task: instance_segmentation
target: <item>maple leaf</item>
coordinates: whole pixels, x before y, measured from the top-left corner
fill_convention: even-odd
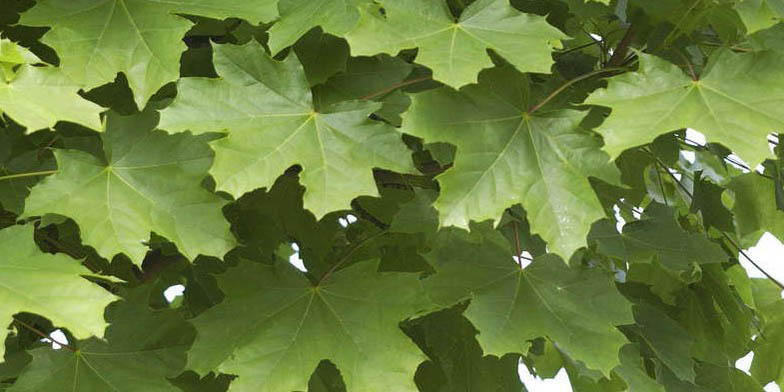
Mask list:
[[[189,367],[201,373],[217,370],[240,376],[232,384],[232,391],[276,391],[305,390],[310,374],[322,359],[329,359],[339,368],[348,390],[367,390],[406,391],[414,389],[412,373],[424,357],[398,327],[399,322],[428,306],[422,287],[414,273],[377,273],[378,261],[364,261],[334,272],[313,285],[305,276],[288,264],[265,265],[260,263],[244,262],[219,277],[219,283],[225,294],[224,301],[192,320],[199,334],[189,354]]]
[[[553,62],[551,53],[567,36],[547,23],[543,16],[523,14],[512,7],[504,0],[477,0],[465,8],[457,22],[453,17],[445,0],[394,0],[364,7],[359,25],[345,36],[354,54],[369,55],[381,52],[395,54],[403,49],[418,48],[417,62],[432,69],[435,79],[456,88],[474,82],[480,70],[494,65],[486,51],[491,49],[521,71],[548,73]]]
[[[116,298],[99,286],[85,279],[80,275],[91,275],[90,271],[82,266],[78,261],[61,254],[53,255],[43,253],[33,241],[33,225],[11,227],[0,230],[0,295],[3,304],[0,308],[0,323],[7,325],[11,324],[13,315],[20,312],[37,313],[50,319],[53,323],[67,328],[78,337],[86,338],[91,335],[102,336],[106,325],[103,316],[103,309]],[[5,346],[0,344],[0,357],[5,352]]]
[[[749,33],[753,33],[770,27],[778,23],[784,19],[784,1],[780,0],[737,0],[735,6],[738,13]]]
[[[186,134],[169,135],[155,129],[159,116],[152,110],[135,115],[125,117],[112,112],[107,116],[105,132],[102,136],[105,157],[97,157],[79,150],[55,150],[58,172],[46,178],[33,188],[26,202],[25,216],[33,216],[53,213],[73,218],[80,226],[84,243],[95,248],[98,253],[107,257],[124,252],[135,262],[140,264],[148,248],[144,243],[153,231],[176,244],[180,252],[191,258],[200,254],[223,256],[235,243],[220,209],[226,202],[200,186],[212,162],[213,153],[202,139]]]
[[[529,341],[542,336],[550,338],[566,353],[590,367],[608,374],[619,363],[618,350],[629,342],[614,326],[633,323],[631,305],[616,289],[611,278],[599,271],[583,267],[569,267],[556,255],[547,255],[535,259],[532,264],[523,269],[513,260],[507,240],[492,228],[489,222],[471,224],[471,233],[452,228],[442,230],[434,242],[432,252],[427,256],[437,272],[425,281],[425,286],[438,304],[447,305],[466,298],[472,301],[465,315],[481,333],[477,338],[485,351],[491,354],[502,355],[508,352],[523,353],[528,351]]]
[[[305,207],[320,217],[328,212],[348,207],[351,199],[359,195],[378,195],[371,169],[377,167],[404,172],[414,171],[410,154],[397,131],[391,126],[367,118],[381,105],[376,103],[351,101],[316,109],[313,104],[310,89],[299,61],[292,55],[282,62],[271,59],[259,43],[252,42],[242,46],[222,45],[215,47],[215,63],[220,79],[184,78],[178,82],[178,95],[173,104],[162,112],[161,128],[171,131],[189,130],[198,133],[228,131],[228,137],[210,143],[217,153],[215,163],[210,172],[217,182],[217,189],[237,197],[256,188],[269,185],[290,166],[300,163],[302,184],[306,186]],[[227,106],[215,106],[213,102],[222,102]]]
[[[365,4],[372,4],[370,0],[279,0],[278,7],[280,14],[280,19],[269,29],[270,37],[269,46],[272,53],[276,54],[285,48],[293,44],[302,36],[314,27],[319,26],[323,31],[337,36],[341,36],[350,31],[358,22],[360,15],[356,5]]]
[[[597,241],[600,253],[622,259],[626,262],[639,263],[649,263],[656,260],[664,266],[673,270],[689,272],[694,268],[694,264],[711,263],[720,263],[725,261],[729,258],[719,245],[710,241],[703,234],[689,233],[679,226],[675,218],[675,211],[663,205],[656,203],[651,203],[644,212],[645,216],[639,221],[628,222],[623,228],[622,233],[618,233],[614,222],[603,220],[595,224],[589,236],[589,241]]]
[[[68,121],[80,124],[95,129],[101,129],[101,121],[99,115],[104,109],[97,105],[80,97],[77,93],[81,87],[62,73],[59,68],[51,67],[35,67],[28,65],[21,65],[10,80],[0,77],[0,113],[4,112],[15,121],[26,127],[29,132],[44,128],[52,127],[59,121]]]
[[[188,20],[175,14],[191,14],[214,18],[243,17],[254,23],[261,21],[269,22],[276,17],[275,0],[257,0],[234,2],[210,0],[52,0],[37,3],[33,8],[23,14],[19,24],[30,26],[44,26],[52,28],[41,41],[56,50],[60,58],[62,71],[73,80],[89,89],[114,80],[118,72],[124,73],[134,94],[134,100],[139,108],[143,108],[150,97],[164,84],[178,78],[180,54],[187,48],[181,40],[192,24]]]
[[[659,135],[685,128],[692,128],[706,135],[708,141],[723,143],[752,167],[757,167],[770,153],[766,137],[769,133],[784,128],[784,78],[777,70],[777,64],[784,62],[784,54],[771,51],[744,53],[720,51],[715,54],[706,70],[699,80],[693,80],[673,64],[651,55],[640,53],[640,67],[637,72],[620,75],[611,79],[606,89],[599,90],[590,95],[585,103],[613,108],[611,114],[597,130],[604,136],[606,149],[614,159],[626,149],[648,143]],[[767,94],[759,94],[759,90],[765,90]]]
[[[427,142],[445,141],[458,146],[454,166],[438,177],[442,192],[436,203],[443,224],[467,227],[470,220],[499,219],[506,208],[520,202],[528,212],[532,232],[540,234],[554,252],[567,257],[584,244],[592,222],[605,216],[587,178],[593,176],[615,183],[619,176],[617,169],[607,162],[607,155],[600,150],[600,142],[579,125],[586,113],[573,110],[550,110],[529,114],[531,88],[527,78],[509,67],[487,70],[480,75],[480,84],[464,87],[459,93],[446,87],[413,95],[411,108],[404,114],[403,131],[424,138]]]
[[[49,347],[39,348],[31,351],[33,358],[9,392],[26,392],[50,390],[60,390],[67,385],[69,390],[78,391],[166,392],[173,391],[173,386],[166,378],[178,375],[186,361],[186,351],[194,337],[193,328],[173,309],[153,310],[149,308],[149,298],[154,286],[150,284],[130,290],[123,289],[124,299],[107,307],[107,317],[111,324],[106,330],[105,340],[93,338],[74,343],[75,352],[68,349],[53,350]]]

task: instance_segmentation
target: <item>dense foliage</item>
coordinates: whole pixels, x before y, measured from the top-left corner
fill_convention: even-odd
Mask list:
[[[784,383],[784,302],[779,281],[749,277],[738,260],[766,231],[784,241],[784,150],[778,143],[784,117],[784,0],[99,0],[0,0],[0,322],[4,323],[0,391],[158,392],[523,391],[518,365],[545,379],[565,368],[575,392],[759,392],[770,382]],[[735,361],[754,352],[750,373],[735,369]],[[184,285],[184,296],[165,299],[164,290]]]

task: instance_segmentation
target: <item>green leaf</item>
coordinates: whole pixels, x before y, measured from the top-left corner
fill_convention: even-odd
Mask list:
[[[406,332],[431,359],[418,367],[415,377],[416,384],[421,392],[447,392],[458,391],[465,392],[486,390],[496,392],[524,392],[525,388],[521,383],[517,370],[520,356],[511,354],[500,358],[490,355],[483,356],[483,351],[476,339],[478,332],[462,314],[466,306],[459,305],[454,307],[435,312],[421,318],[405,323],[403,327]]]
[[[570,268],[556,255],[546,255],[535,259],[531,265],[523,269],[515,263],[506,240],[487,223],[473,224],[471,233],[458,229],[444,229],[438,236],[428,257],[437,273],[424,282],[436,302],[445,305],[470,297],[471,303],[465,315],[481,332],[477,339],[488,354],[501,355],[509,352],[524,353],[528,351],[528,341],[543,336],[552,339],[556,345],[570,356],[585,363],[590,368],[600,370],[606,374],[619,364],[618,350],[628,342],[615,325],[632,323],[631,305],[617,291],[610,276],[597,270],[583,267]]]
[[[303,168],[301,175],[302,183],[308,190],[305,196],[305,207],[320,217],[330,211],[347,208],[352,198],[362,194],[377,195],[371,169],[378,167],[405,172],[414,170],[410,155],[397,131],[388,125],[368,119],[368,115],[379,108],[378,104],[354,101],[315,110],[306,78],[296,57],[290,56],[283,62],[272,60],[258,43],[252,42],[243,46],[222,45],[215,48],[216,68],[222,79],[184,78],[178,82],[178,95],[174,103],[162,112],[161,128],[171,131],[191,130],[195,132],[228,131],[229,136],[211,143],[216,152],[215,164],[210,171],[217,183],[217,189],[237,197],[256,188],[269,185],[290,166],[300,164]],[[227,106],[212,104],[223,101]]]
[[[33,360],[8,392],[23,392],[63,390],[63,386],[68,386],[68,390],[81,391],[164,392],[173,391],[173,386],[166,378],[176,376],[182,369],[186,361],[185,351],[193,340],[194,334],[193,327],[186,323],[176,311],[170,309],[152,310],[147,306],[152,285],[145,285],[128,292],[124,300],[114,303],[107,309],[107,317],[111,324],[106,330],[105,341],[94,338],[76,343],[78,349],[74,352],[65,349],[55,350],[45,347],[32,350]]]
[[[499,219],[506,208],[520,202],[528,213],[531,230],[547,241],[552,251],[566,257],[585,244],[585,238],[593,222],[603,217],[604,213],[587,177],[592,176],[618,183],[619,172],[608,161],[607,155],[599,149],[600,141],[579,126],[586,113],[573,110],[558,110],[527,113],[530,103],[528,97],[534,94],[527,78],[508,66],[482,72],[479,84],[466,87],[457,92],[446,87],[414,95],[411,108],[404,116],[403,131],[423,138],[428,142],[445,141],[458,146],[454,167],[438,178],[442,192],[435,205],[440,213],[442,225],[468,226],[469,220]]]
[[[629,391],[640,392],[665,392],[664,387],[660,385],[648,375],[645,369],[643,361],[640,355],[639,347],[632,344],[628,344],[622,347],[619,354],[621,365],[615,368],[614,371],[623,378],[629,387]]]
[[[181,252],[191,259],[200,254],[222,256],[234,245],[234,239],[221,212],[225,201],[201,187],[201,182],[212,162],[213,153],[204,141],[188,134],[169,135],[155,129],[158,118],[157,113],[148,111],[137,115],[125,117],[110,112],[107,118],[105,133],[102,137],[105,157],[97,157],[78,150],[55,150],[59,173],[45,179],[32,189],[25,211],[25,216],[38,216],[51,213],[72,217],[80,226],[83,241],[105,257],[110,257],[123,252],[140,265],[147,248],[144,243],[153,231],[175,243]]]
[[[101,121],[98,114],[105,109],[80,97],[77,93],[81,87],[62,73],[60,69],[52,67],[35,67],[28,65],[22,65],[16,72],[12,80],[0,79],[0,110],[20,124],[26,127],[29,132],[40,129],[53,127],[58,121],[69,121],[95,129],[101,129]]]
[[[269,46],[272,53],[277,54],[283,49],[293,44],[302,36],[312,28],[318,26],[325,32],[337,36],[342,36],[355,27],[359,19],[358,5],[372,3],[368,0],[278,0],[278,7],[280,14],[280,19],[269,30],[270,35]]]
[[[749,33],[753,33],[770,27],[778,23],[784,19],[784,1],[778,0],[736,0],[735,8],[740,16]]]
[[[255,0],[229,3],[213,0],[54,0],[37,3],[35,7],[23,14],[19,24],[30,26],[43,26],[52,28],[41,41],[57,50],[63,72],[76,82],[88,89],[113,81],[118,72],[124,72],[134,93],[134,99],[138,107],[143,108],[150,97],[164,84],[176,80],[179,74],[179,59],[186,46],[181,40],[192,24],[188,20],[175,14],[183,13],[216,18],[241,17],[253,22],[270,21],[277,16],[274,0]]]
[[[762,386],[753,378],[744,372],[733,367],[719,366],[706,363],[698,366],[698,370],[697,383],[708,388],[712,391],[719,392],[763,392]]]
[[[5,38],[0,38],[0,63],[17,64],[34,64],[42,62],[36,55],[29,50]]]
[[[381,52],[393,55],[403,49],[418,48],[417,62],[432,69],[434,79],[456,88],[475,82],[480,69],[492,67],[493,63],[487,53],[489,48],[522,72],[549,73],[552,64],[551,51],[560,46],[560,41],[569,37],[548,24],[542,16],[521,13],[509,5],[507,0],[479,0],[472,3],[464,10],[456,22],[444,0],[383,0],[380,4],[364,7],[359,25],[346,36],[355,55],[371,55]]]
[[[702,234],[690,233],[684,230],[675,219],[677,212],[671,208],[654,202],[646,208],[640,220],[627,223],[623,228],[623,232],[619,234],[616,229],[614,222],[603,220],[595,224],[589,236],[589,241],[596,241],[600,252],[607,255],[618,258],[626,262],[637,263],[650,263],[656,260],[665,267],[678,271],[689,272],[695,269],[695,264],[720,263],[727,261],[728,257],[719,245],[709,240]]]
[[[79,262],[62,254],[53,255],[42,253],[33,241],[33,225],[7,227],[0,231],[0,279],[0,296],[3,304],[0,313],[0,323],[5,326],[11,324],[13,315],[20,312],[37,313],[51,320],[54,324],[63,326],[79,337],[86,338],[91,335],[102,336],[106,325],[103,318],[103,309],[116,298],[99,286],[84,279],[81,275],[91,275],[90,271],[82,266]],[[0,356],[4,353],[5,346],[0,344]]]
[[[755,173],[748,173],[733,178],[726,187],[734,193],[735,199],[732,211],[736,219],[738,232],[741,237],[742,245],[746,247],[754,245],[765,231],[777,237],[780,241],[784,241],[784,213],[776,208],[774,182]]]
[[[256,392],[302,390],[306,388],[309,376],[321,359],[329,359],[339,368],[348,391],[413,390],[413,373],[423,356],[398,328],[398,322],[427,307],[420,283],[414,274],[376,272],[378,262],[369,261],[358,263],[333,273],[314,285],[289,264],[267,265],[245,261],[218,278],[225,295],[224,301],[193,320],[198,332],[197,338],[189,354],[189,367],[201,373],[215,370],[240,376],[232,384],[232,391],[252,391]]]
[[[313,29],[299,39],[293,47],[293,49],[303,66],[308,82],[313,86],[323,83],[333,75],[346,70],[347,62],[349,54],[349,48],[345,40],[341,39],[329,34],[324,33],[319,29]]]
[[[771,155],[766,138],[768,134],[784,127],[784,78],[777,70],[777,64],[784,62],[784,54],[771,51],[747,53],[735,53],[728,51],[719,51],[713,57],[709,66],[699,80],[693,80],[673,64],[651,55],[640,53],[640,70],[611,78],[607,88],[594,92],[584,103],[612,107],[612,113],[597,130],[604,138],[607,150],[613,158],[626,149],[648,143],[659,135],[685,128],[692,128],[706,135],[709,142],[719,142],[729,148],[753,168]]]
[[[32,136],[24,136],[24,130],[19,127],[0,127],[0,207],[15,214],[21,214],[24,208],[24,200],[29,194],[29,189],[39,181],[43,175],[50,174],[51,170],[55,169],[55,163],[53,157],[49,154],[43,153],[38,149],[43,142]]]
[[[666,314],[651,305],[635,305],[633,310],[636,323],[641,337],[654,353],[673,373],[679,379],[693,382],[695,377],[694,362],[690,353],[694,342],[687,332]]]
[[[755,379],[764,385],[770,382],[775,381],[780,385],[784,384],[784,317],[781,317],[766,324],[762,333],[756,340],[756,346],[754,350],[754,358],[750,370]]]

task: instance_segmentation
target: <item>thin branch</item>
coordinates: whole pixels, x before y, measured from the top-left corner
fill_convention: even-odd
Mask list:
[[[72,352],[76,352],[77,350],[71,346],[65,343],[57,341],[57,340],[31,325],[20,320],[14,317],[13,321],[17,322],[20,325],[26,328],[37,335],[43,338],[51,341],[63,347]]]
[[[514,236],[516,248],[516,254],[518,258],[518,262],[521,268],[523,268],[522,257],[522,251],[521,249],[519,237],[517,223],[516,221],[512,221],[513,225]]]
[[[432,76],[426,76],[422,77],[408,80],[392,85],[381,90],[359,98],[359,99],[364,100],[369,100],[377,97],[382,96],[397,89],[413,84],[432,79]]]
[[[748,260],[753,266],[761,272],[771,281],[775,284],[781,289],[784,290],[784,284],[776,279],[776,278],[772,276],[760,266],[751,258],[748,255],[733,239],[726,234],[727,233],[722,232],[722,234],[726,240],[732,244],[739,252],[742,256]]]
[[[57,173],[57,170],[49,170],[47,171],[43,171],[24,173],[12,174],[10,175],[0,176],[0,181],[28,177],[48,175]]]
[[[568,81],[561,86],[546,97],[540,102],[529,109],[528,114],[532,114],[538,110],[565,90],[574,84],[581,81],[604,73],[620,71],[625,71],[627,68],[617,67],[611,67],[599,70],[593,71],[577,77]]]
[[[589,47],[601,43],[601,41],[599,41],[593,40],[592,42],[571,48],[558,52],[554,52],[555,55],[563,55]]]
[[[784,285],[774,277],[771,275],[752,259],[746,253],[732,238],[728,236],[725,232],[721,231],[723,237],[743,256],[757,269],[765,275],[766,277],[783,290],[784,290]],[[668,169],[667,172],[672,178],[687,195],[693,200],[694,196]],[[659,158],[654,156],[657,163],[665,167],[663,162]]]

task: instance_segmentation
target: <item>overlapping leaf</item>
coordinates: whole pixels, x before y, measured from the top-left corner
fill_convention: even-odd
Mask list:
[[[0,230],[0,315],[0,322],[4,326],[11,324],[13,315],[20,312],[37,313],[50,319],[54,324],[66,327],[78,337],[86,338],[92,335],[102,336],[106,325],[103,318],[103,309],[115,298],[108,291],[82,277],[91,273],[76,260],[64,255],[52,255],[43,253],[33,241],[33,227],[28,225],[11,227]],[[6,350],[4,344],[0,349],[0,356]]]
[[[72,391],[173,392],[174,387],[166,378],[175,376],[182,370],[186,360],[185,351],[194,338],[193,327],[186,323],[174,310],[166,309],[155,311],[150,309],[148,303],[152,285],[146,285],[128,292],[125,299],[110,306],[106,312],[112,324],[106,330],[105,341],[93,338],[75,343],[76,352],[65,349],[56,350],[46,347],[32,350],[33,359],[9,392],[60,391],[65,386]]]
[[[479,0],[472,3],[463,11],[458,20],[454,19],[445,0],[395,0],[383,1],[365,6],[358,26],[346,36],[354,55],[370,55],[382,52],[394,55],[402,49],[419,48],[416,61],[431,68],[435,79],[456,88],[475,82],[479,70],[493,66],[486,50],[491,49],[521,71],[549,73],[552,63],[551,52],[567,36],[547,23],[542,16],[524,14],[511,7],[506,0]]]
[[[79,150],[55,150],[58,167],[57,173],[45,179],[33,188],[26,204],[25,215],[32,216],[52,213],[71,217],[79,224],[83,241],[105,257],[111,257],[119,253],[126,253],[135,263],[140,263],[147,250],[145,243],[153,231],[175,243],[181,252],[191,258],[201,254],[221,256],[233,246],[234,239],[221,212],[225,201],[200,186],[212,162],[213,153],[203,140],[188,134],[169,135],[154,129],[159,118],[155,112],[147,111],[127,118],[114,113],[108,114],[103,142],[105,157],[97,157]]]
[[[287,264],[272,266],[249,262],[230,269],[218,279],[226,296],[223,302],[193,320],[199,334],[189,354],[189,367],[203,374],[214,369],[240,376],[232,384],[232,391],[252,391],[256,392],[302,390],[306,388],[309,376],[321,359],[329,359],[339,368],[348,391],[406,391],[414,389],[412,374],[424,357],[398,327],[397,323],[427,307],[421,284],[415,274],[375,272],[379,262],[367,261],[334,272],[316,284],[312,284],[299,272]]]
[[[744,245],[753,246],[764,232],[769,232],[784,242],[784,213],[776,208],[775,195],[775,186],[773,181],[753,173],[749,173],[733,178],[727,187],[735,194],[735,201],[732,211],[735,215],[739,234],[741,234]]]
[[[778,0],[736,0],[735,8],[743,21],[749,33],[752,33],[772,26],[784,20],[784,1]]]
[[[272,60],[258,43],[252,42],[243,46],[222,45],[215,48],[216,68],[222,79],[184,78],[178,84],[178,96],[174,103],[162,113],[161,128],[171,131],[191,130],[197,133],[227,131],[229,136],[211,143],[217,154],[211,173],[217,182],[217,188],[238,197],[255,188],[268,186],[291,165],[299,164],[303,167],[302,182],[306,187],[305,206],[319,217],[330,211],[347,208],[351,199],[362,194],[377,195],[371,169],[378,167],[404,172],[413,170],[410,154],[401,139],[401,135],[391,126],[368,119],[369,115],[379,108],[380,104],[352,101],[315,110],[306,78],[296,57],[291,56],[282,62]]]
[[[623,227],[623,233],[618,233],[614,223],[604,220],[595,224],[589,236],[589,240],[596,241],[600,252],[607,255],[616,257],[628,262],[649,263],[654,260],[671,269],[679,271],[691,271],[696,264],[709,263],[720,263],[726,261],[728,257],[718,244],[711,242],[703,234],[688,233],[680,227],[675,219],[675,211],[661,204],[653,203],[644,212],[644,216],[641,220],[628,223]]]
[[[373,2],[369,0],[277,0],[280,15],[280,19],[270,30],[270,40],[269,45],[272,53],[276,54],[285,48],[291,45],[312,28],[318,26],[325,32],[338,36],[342,36],[356,26],[359,20],[360,14],[357,6],[371,4]]]
[[[633,323],[631,306],[616,289],[611,278],[602,272],[582,267],[577,268],[567,267],[558,256],[548,255],[535,259],[533,263],[524,269],[514,262],[508,242],[486,222],[473,225],[471,234],[459,229],[444,229],[438,237],[428,258],[438,272],[426,280],[425,284],[435,301],[445,304],[469,298],[472,302],[465,315],[481,332],[477,339],[489,354],[502,355],[508,352],[526,353],[528,349],[528,341],[543,336],[550,338],[570,356],[585,363],[588,367],[608,373],[619,364],[618,352],[628,341],[614,326]]]
[[[427,142],[445,141],[458,146],[454,166],[439,178],[441,193],[436,203],[443,224],[467,227],[469,220],[499,219],[506,208],[520,202],[527,211],[532,230],[546,240],[553,251],[565,257],[584,244],[590,225],[604,215],[588,180],[589,175],[617,183],[618,172],[608,161],[607,155],[600,150],[600,141],[579,126],[586,113],[573,110],[552,110],[529,114],[531,88],[527,78],[509,67],[482,72],[479,84],[466,87],[457,92],[446,87],[414,95],[412,106],[404,116],[403,131],[424,138]]]
[[[23,126],[27,127],[29,132],[54,126],[58,121],[71,121],[98,130],[101,124],[99,114],[104,109],[80,97],[77,93],[81,86],[64,74],[58,67],[36,67],[29,65],[41,62],[33,53],[4,38],[0,42],[0,113],[4,113]]]
[[[784,76],[778,70],[778,65],[784,62],[784,54],[771,51],[744,53],[718,51],[702,76],[694,81],[675,65],[654,56],[640,53],[640,69],[636,72],[617,76],[610,81],[607,88],[594,92],[585,102],[589,104],[606,106],[612,109],[611,114],[597,130],[605,137],[606,149],[614,159],[625,149],[649,143],[659,135],[685,128],[692,128],[706,135],[709,142],[719,142],[732,150],[753,168],[770,155],[766,135],[784,128]]]
[[[187,48],[181,40],[191,24],[184,18],[175,14],[191,14],[215,18],[240,17],[255,23],[262,21],[269,22],[277,16],[274,0],[258,0],[235,2],[228,2],[213,0],[55,0],[36,3],[35,7],[23,14],[20,24],[52,28],[43,38],[43,42],[56,50],[60,58],[63,71],[70,79],[89,89],[114,80],[117,73],[122,72],[126,75],[137,105],[142,109],[150,97],[162,86],[178,78],[180,54]]]

